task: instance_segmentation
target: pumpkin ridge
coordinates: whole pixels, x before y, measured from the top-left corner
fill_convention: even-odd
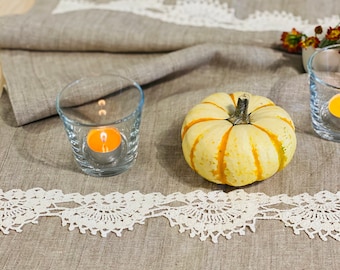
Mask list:
[[[199,135],[195,140],[194,144],[192,146],[190,153],[190,160],[192,169],[193,169],[196,173],[197,171],[195,167],[194,160],[194,155],[196,148],[197,145],[202,137],[202,135]]]
[[[214,118],[202,118],[198,119],[197,119],[193,121],[192,121],[186,125],[184,126],[182,134],[182,141],[187,131],[194,125],[198,123],[199,123],[207,121],[218,120],[222,120],[224,119]]]
[[[212,173],[219,175],[219,178],[222,183],[227,184],[228,184],[227,178],[225,172],[226,166],[226,162],[224,162],[225,153],[227,146],[228,141],[230,133],[233,127],[232,127],[228,129],[223,136],[219,146],[217,160],[217,168],[215,172]]]
[[[202,102],[202,104],[209,104],[214,106],[219,109],[224,110],[222,111],[226,112],[228,111],[224,108],[218,105],[217,104],[210,101],[204,101],[206,102]]]
[[[283,117],[279,117],[279,119],[285,122],[294,130],[295,130],[295,127],[291,121],[289,121],[289,119]]]
[[[255,167],[256,165],[257,170],[256,175],[257,173],[257,179],[260,180],[263,178],[263,172],[258,152],[255,146],[253,144],[252,147],[252,151],[254,159]]]
[[[259,129],[267,134],[272,142],[276,150],[278,155],[279,167],[278,171],[279,171],[284,168],[285,161],[287,160],[287,156],[285,155],[284,148],[281,142],[280,140],[279,142],[278,136],[269,131],[264,128],[257,125],[253,124],[253,126]]]
[[[230,96],[230,97],[233,102],[235,108],[237,105],[237,101],[235,99],[235,95],[232,93],[228,95]]]
[[[277,106],[273,103],[267,103],[269,104],[265,104],[257,107],[252,111],[250,112],[252,113],[259,110],[263,108],[274,106]]]

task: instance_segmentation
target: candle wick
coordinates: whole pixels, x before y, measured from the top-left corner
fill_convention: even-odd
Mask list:
[[[102,148],[102,152],[105,153],[109,152],[109,149],[105,143],[103,143]]]

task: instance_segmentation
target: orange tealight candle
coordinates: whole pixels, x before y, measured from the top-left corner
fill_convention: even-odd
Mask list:
[[[328,104],[328,108],[331,114],[336,117],[339,118],[340,118],[340,94],[335,94],[330,100]]]
[[[95,129],[90,130],[87,136],[87,145],[89,149],[91,155],[97,162],[102,163],[108,163],[112,162],[120,155],[122,138],[120,133],[117,129],[109,127],[105,127],[101,128]]]

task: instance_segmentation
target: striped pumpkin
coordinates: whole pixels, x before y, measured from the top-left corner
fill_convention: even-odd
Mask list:
[[[186,161],[192,169],[204,178],[212,182],[220,184],[227,184],[233,186],[244,186],[257,181],[265,180],[284,168],[292,160],[296,147],[296,138],[294,124],[288,113],[280,107],[275,105],[270,99],[244,92],[236,92],[231,94],[223,93],[216,93],[209,96],[189,111],[183,123],[181,133],[183,153]]]

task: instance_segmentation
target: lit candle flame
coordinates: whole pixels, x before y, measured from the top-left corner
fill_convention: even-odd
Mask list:
[[[103,143],[105,143],[107,140],[107,133],[103,131],[102,131],[100,135],[100,138]]]
[[[105,143],[107,140],[107,133],[103,131],[102,133],[101,131],[100,138],[103,143],[102,146],[102,152],[104,153],[109,152],[109,148],[108,147]]]

